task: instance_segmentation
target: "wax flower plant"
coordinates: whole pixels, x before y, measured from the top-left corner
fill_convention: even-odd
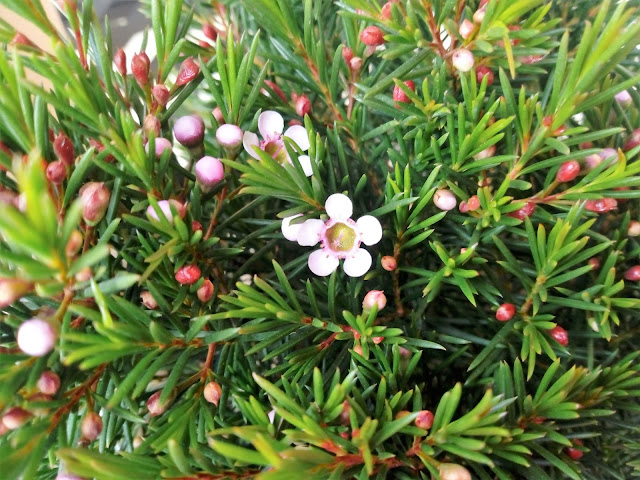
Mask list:
[[[109,21],[98,20],[89,1],[52,1],[64,19],[62,31],[50,22],[41,0],[2,0],[2,5],[26,19],[27,31],[0,19],[0,475],[3,479],[194,480],[382,479],[467,480],[628,479],[640,472],[640,335],[640,72],[639,2],[514,0],[147,0],[140,3],[150,22],[143,35],[124,50],[113,45]]]

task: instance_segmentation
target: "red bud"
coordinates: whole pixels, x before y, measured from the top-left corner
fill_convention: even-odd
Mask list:
[[[494,79],[494,74],[492,70],[488,67],[483,65],[481,65],[476,68],[476,79],[478,84],[480,84],[485,76],[487,76],[487,86],[493,85]]]
[[[632,267],[625,271],[624,276],[625,279],[631,281],[636,281],[636,282],[640,281],[640,265],[636,265]]]
[[[432,412],[428,410],[421,410],[415,420],[415,425],[419,428],[427,430],[431,428],[433,424],[434,416]]]
[[[149,82],[149,78],[150,60],[145,52],[143,52],[134,55],[131,61],[131,70],[133,75],[137,82],[141,87],[146,86]]]
[[[54,152],[59,160],[63,162],[69,166],[74,163],[75,155],[75,151],[74,146],[70,138],[63,133],[60,133],[55,139],[53,144],[53,148]]]
[[[21,45],[33,48],[37,48],[35,44],[29,40],[26,36],[19,32],[17,32],[14,36],[10,42],[10,45]]]
[[[191,56],[182,62],[175,84],[176,87],[180,87],[185,85],[192,81],[199,73],[199,66],[195,62]]]
[[[202,25],[202,31],[205,36],[206,37],[211,40],[215,42],[217,39],[218,33],[214,26],[208,23],[206,23]]]
[[[565,329],[559,326],[557,326],[549,331],[551,337],[557,342],[561,345],[565,347],[569,344],[569,338],[568,333]]]
[[[152,89],[152,94],[154,98],[159,105],[163,107],[168,103],[170,97],[170,93],[168,89],[165,85],[161,84],[156,84]]]
[[[195,283],[199,280],[201,276],[201,272],[200,268],[196,265],[186,265],[177,270],[175,275],[175,279],[182,285],[191,285]]]
[[[349,64],[353,57],[353,52],[351,48],[345,46],[342,50],[342,56],[346,63]]]
[[[286,96],[280,88],[273,82],[269,80],[265,80],[264,82],[269,88],[275,92],[282,101],[287,102],[287,98]]]
[[[44,394],[49,395],[54,395],[58,392],[60,385],[60,378],[55,372],[51,371],[44,371],[41,375],[37,382],[37,386],[40,391]]]
[[[110,192],[104,183],[98,182],[89,182],[82,187],[79,192],[79,196],[83,204],[83,218],[88,225],[95,225],[103,218],[109,204],[110,198]]]
[[[508,213],[508,216],[521,220],[523,220],[527,217],[531,217],[535,210],[536,204],[532,202],[527,202],[523,207],[515,211]]]
[[[66,177],[67,171],[67,167],[62,161],[58,160],[49,164],[46,169],[46,176],[49,181],[54,184],[58,185],[62,183]]]
[[[617,209],[617,201],[612,198],[604,198],[600,199],[593,199],[585,201],[585,209],[597,213],[606,213],[613,210]]]
[[[114,55],[114,63],[118,71],[123,77],[127,75],[126,55],[125,51],[121,48],[119,48]]]
[[[393,88],[393,100],[397,102],[406,103],[411,103],[411,101],[407,94],[397,85]],[[415,83],[411,80],[410,80],[403,82],[411,91],[415,92]]]
[[[379,28],[375,26],[369,26],[362,31],[360,35],[360,39],[365,45],[374,47],[382,45],[385,43],[383,31]]]
[[[515,314],[516,308],[514,304],[510,303],[503,303],[497,310],[495,315],[497,320],[504,322],[511,320]]]
[[[297,115],[303,117],[311,111],[312,106],[311,102],[307,96],[304,94],[300,96],[295,100],[295,108]]]
[[[200,301],[204,303],[208,302],[212,298],[214,290],[214,286],[210,279],[205,279],[203,283],[197,291],[197,296]]]

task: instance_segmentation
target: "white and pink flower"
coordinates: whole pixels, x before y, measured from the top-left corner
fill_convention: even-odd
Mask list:
[[[325,209],[329,219],[325,221],[320,219],[308,219],[303,223],[291,224],[292,217],[285,218],[282,223],[283,236],[292,241],[296,241],[302,246],[314,246],[321,242],[321,249],[311,253],[308,260],[308,264],[311,271],[318,276],[328,276],[337,269],[340,259],[344,260],[343,269],[348,276],[355,277],[363,276],[370,268],[372,264],[372,257],[368,251],[360,247],[362,243],[369,246],[377,244],[382,239],[382,228],[380,222],[374,217],[370,215],[361,216],[356,222],[350,218],[353,212],[353,206],[351,201],[345,194],[332,194],[325,203]]]
[[[253,158],[258,159],[260,158],[256,150],[261,150],[272,156],[279,164],[292,163],[291,159],[286,149],[283,137],[286,137],[293,141],[302,151],[308,151],[310,144],[307,131],[302,125],[292,125],[284,132],[284,119],[280,114],[274,111],[266,111],[261,113],[258,120],[258,128],[263,140],[261,142],[258,135],[252,132],[245,132],[243,136],[243,144],[245,149]],[[312,175],[311,158],[307,155],[300,155],[298,159],[307,177]]]

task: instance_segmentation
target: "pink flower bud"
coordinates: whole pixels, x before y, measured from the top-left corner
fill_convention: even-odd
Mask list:
[[[151,293],[152,292],[146,291],[144,291],[140,293],[141,302],[146,308],[150,310],[154,310],[158,308],[158,305],[155,299]]]
[[[90,267],[85,267],[79,271],[75,276],[76,281],[80,283],[89,281],[92,277],[92,271]]]
[[[383,256],[381,259],[381,265],[384,270],[389,271],[394,271],[397,267],[397,263],[396,259],[392,256]]]
[[[634,130],[628,138],[623,148],[623,150],[628,151],[640,145],[640,128]]]
[[[435,192],[433,199],[435,206],[443,211],[447,211],[451,210],[456,207],[457,201],[455,196],[450,190],[444,189],[440,189]]]
[[[96,225],[104,216],[108,207],[110,199],[110,191],[103,182],[89,182],[82,187],[79,192],[79,197],[83,205],[83,218],[88,225]]]
[[[186,211],[186,207],[175,199],[171,199],[169,200],[162,200],[157,202],[158,206],[169,223],[173,225],[174,219],[174,215],[171,208],[172,206],[181,218],[184,218]],[[147,214],[151,219],[155,221],[159,221],[158,214],[151,204],[147,209]]]
[[[204,123],[201,117],[197,115],[187,115],[179,118],[174,125],[173,130],[174,135],[177,141],[186,147],[193,147],[202,144],[204,137]]]
[[[346,63],[349,65],[353,57],[353,52],[351,48],[345,46],[342,50],[342,56]]]
[[[419,428],[427,430],[431,428],[433,424],[434,416],[432,412],[428,410],[421,410],[415,420],[415,425]]]
[[[74,146],[70,138],[63,133],[60,133],[55,139],[53,143],[53,149],[55,154],[60,161],[69,166],[73,164],[75,159],[75,151]]]
[[[461,201],[459,205],[459,211],[462,213],[466,213],[470,210],[466,201]]]
[[[626,107],[630,106],[632,103],[632,98],[628,90],[623,90],[615,95],[616,100],[621,106]]]
[[[178,269],[178,270],[175,274],[176,281],[182,285],[191,285],[195,283],[199,280],[201,276],[201,272],[200,268],[196,265],[186,265]]]
[[[216,139],[220,145],[227,150],[232,151],[240,147],[243,143],[243,133],[240,127],[232,124],[222,124],[216,131]]]
[[[580,163],[574,160],[563,163],[557,173],[556,177],[556,181],[561,183],[564,182],[568,182],[573,180],[577,177],[580,172]]]
[[[496,150],[496,146],[492,145],[474,155],[473,158],[477,160],[480,160],[492,157],[495,155]]]
[[[156,84],[152,89],[152,94],[155,100],[160,106],[164,107],[168,103],[170,96],[169,89],[165,85],[161,84]]]
[[[204,303],[208,302],[212,298],[214,291],[214,286],[210,279],[205,279],[202,285],[198,288],[197,292],[197,296],[200,301]]]
[[[225,121],[221,108],[217,106],[213,109],[212,114],[218,124],[221,125],[225,124]]]
[[[585,201],[585,209],[597,213],[606,213],[613,210],[617,209],[617,201],[612,198],[604,198],[600,199],[593,199]]]
[[[44,371],[39,378],[37,382],[37,388],[44,394],[53,396],[58,392],[61,382],[59,376],[55,372],[51,371]]]
[[[81,425],[81,430],[82,436],[86,439],[90,441],[97,439],[100,434],[102,430],[103,426],[102,420],[99,414],[95,412],[89,412],[83,419]]]
[[[302,117],[308,114],[311,110],[312,106],[311,102],[307,96],[304,94],[300,96],[295,100],[295,106],[296,114]]]
[[[355,345],[353,349],[354,352],[361,356],[364,356],[363,350],[361,346],[359,345]]]
[[[374,305],[378,305],[377,306],[378,311],[382,310],[386,305],[387,301],[383,291],[375,290],[371,290],[365,295],[362,306],[365,313],[366,313],[373,309]]]
[[[460,24],[459,29],[459,33],[462,38],[466,40],[466,39],[470,38],[475,28],[474,23],[466,19]]]
[[[159,400],[162,391],[160,390],[151,395],[147,401],[147,407],[149,412],[152,417],[157,416],[163,414],[172,402],[175,396],[176,395],[172,393],[167,401],[161,404]]]
[[[221,386],[216,381],[212,381],[207,383],[204,389],[204,397],[208,402],[212,403],[216,406],[218,406],[222,392]]]
[[[161,132],[161,122],[155,115],[149,114],[144,118],[143,125],[143,130],[145,133],[146,137],[150,137],[153,132],[153,137],[158,137]]]
[[[32,356],[42,356],[53,350],[57,340],[57,334],[52,325],[48,322],[39,318],[32,318],[22,323],[18,329],[17,336],[17,343],[19,348],[26,354]]]
[[[507,215],[514,218],[524,221],[525,217],[531,217],[536,209],[536,204],[532,202],[527,202],[523,207],[517,210],[508,213]]]
[[[67,167],[64,162],[59,160],[51,162],[47,165],[46,172],[46,176],[49,182],[55,185],[59,185],[62,184],[66,177],[67,171]]]
[[[462,466],[458,464],[448,463],[441,463],[438,468],[438,472],[440,476],[440,480],[472,480],[471,474],[467,469]]]
[[[460,48],[455,51],[452,56],[452,66],[461,72],[469,72],[473,68],[474,62],[474,57],[470,50],[464,48]]]
[[[191,56],[182,62],[175,84],[176,87],[180,87],[185,85],[192,81],[199,73],[199,66],[195,62]]]
[[[161,157],[163,153],[167,150],[172,153],[172,143],[166,138],[159,137],[154,139],[155,151],[155,157],[157,158]],[[149,146],[148,142],[144,150],[148,152]]]
[[[206,23],[202,25],[202,31],[205,37],[213,41],[214,42],[216,41],[218,36],[218,32],[217,31],[213,25],[209,23]]]
[[[360,39],[365,45],[374,47],[382,45],[385,43],[384,34],[381,29],[375,26],[369,26],[362,31],[360,35]]]
[[[380,336],[376,336],[371,338],[372,342],[377,345],[383,342],[384,341],[384,337]]]
[[[640,265],[636,265],[626,270],[624,274],[624,278],[627,280],[636,282],[640,281]]]
[[[7,410],[1,419],[3,425],[9,430],[15,430],[22,426],[32,416],[30,412],[20,407],[14,407]]]
[[[504,303],[499,306],[496,312],[495,316],[498,321],[505,322],[511,320],[515,314],[516,308],[514,304],[510,303]]]
[[[37,46],[32,42],[23,34],[19,32],[17,32],[12,39],[9,44],[12,45],[16,45],[25,46],[33,48],[37,48]]]
[[[142,87],[146,86],[149,82],[149,76],[150,62],[149,58],[145,52],[143,52],[134,55],[131,61],[131,70],[134,77],[137,83]]]
[[[398,3],[398,0],[390,0],[384,4],[381,10],[381,18],[387,20],[391,19],[392,15],[392,7],[394,3]]]
[[[633,237],[640,236],[640,222],[633,220],[629,222],[627,233],[628,236]]]
[[[78,230],[74,230],[71,234],[65,248],[65,254],[70,258],[75,256],[78,252],[83,242],[83,236]]]
[[[473,211],[477,210],[480,206],[480,202],[478,197],[476,196],[478,195],[472,195],[474,196],[470,197],[467,203],[469,211]]]
[[[483,65],[481,65],[476,68],[476,78],[478,85],[482,82],[484,77],[487,76],[487,86],[493,85],[494,79],[494,74],[492,70],[488,67]]]
[[[549,333],[552,338],[557,342],[564,347],[568,346],[569,340],[568,332],[564,328],[557,326],[551,329]]]
[[[482,24],[486,13],[486,8],[479,8],[473,15],[473,19],[474,23],[478,24]]]
[[[397,102],[404,103],[410,103],[411,101],[407,94],[398,86],[396,85],[393,90],[393,100]],[[404,83],[411,91],[415,92],[415,82],[409,80],[404,82]]]
[[[127,75],[126,55],[125,51],[121,48],[119,48],[114,55],[114,63],[118,71],[123,77]]]
[[[31,290],[33,285],[29,282],[16,278],[0,278],[0,308],[4,308],[12,304]]]
[[[360,57],[354,57],[350,60],[349,65],[350,69],[354,72],[355,72],[359,71],[362,67],[363,63],[363,59]]]
[[[287,102],[287,98],[283,91],[273,82],[269,80],[265,80],[265,84],[272,90],[276,93],[276,94],[283,102]]]
[[[208,192],[224,178],[224,167],[222,163],[219,159],[209,156],[205,156],[198,161],[195,166],[195,173],[198,184],[202,191]]]

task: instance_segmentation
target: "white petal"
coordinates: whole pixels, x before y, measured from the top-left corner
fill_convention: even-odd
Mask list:
[[[308,177],[313,175],[313,171],[310,157],[307,155],[302,155],[298,157],[298,159],[305,174]]]
[[[318,250],[311,253],[308,260],[308,266],[313,273],[318,276],[325,276],[329,275],[335,271],[339,264],[338,258],[326,253],[322,250]]]
[[[302,126],[298,125],[294,125],[285,130],[284,136],[289,138],[295,142],[302,151],[307,151],[310,146],[307,130]]]
[[[284,218],[282,222],[282,232],[284,236],[287,240],[293,241],[297,241],[298,233],[302,225],[301,223],[295,224],[290,224],[291,220],[297,217],[301,217],[301,213],[296,215]]]
[[[352,202],[346,195],[337,193],[329,196],[325,203],[326,212],[332,220],[346,220],[351,217],[353,210]]]
[[[260,158],[258,154],[255,150],[256,146],[258,148],[260,143],[257,134],[247,131],[243,135],[243,144],[244,148],[247,152],[251,156],[256,159]]]
[[[309,219],[300,225],[300,229],[298,230],[297,239],[300,246],[314,246],[320,241],[320,237],[325,225],[323,221],[319,219]]]
[[[278,113],[274,111],[266,111],[261,113],[258,120],[258,126],[260,133],[265,140],[270,136],[277,135],[281,135],[283,131],[284,127],[284,121],[282,116]]]
[[[362,242],[367,245],[375,245],[382,239],[382,228],[380,222],[374,217],[370,215],[366,215],[359,218],[356,223],[361,234]]]
[[[372,258],[368,251],[361,248],[355,251],[353,256],[346,258],[343,265],[343,268],[346,274],[351,277],[360,277],[367,273],[372,264]]]

